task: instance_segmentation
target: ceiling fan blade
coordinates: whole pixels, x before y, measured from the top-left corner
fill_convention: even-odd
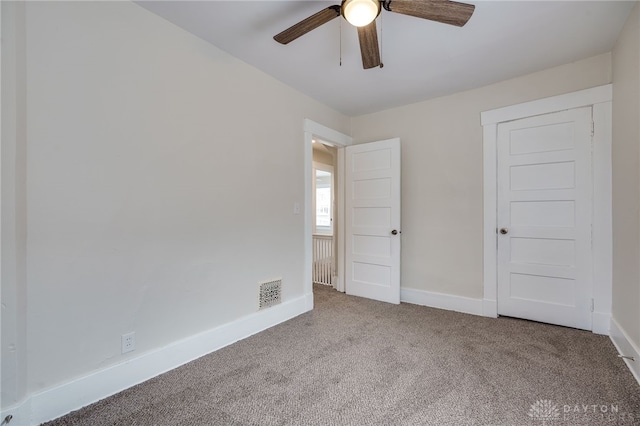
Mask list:
[[[274,36],[274,40],[282,44],[287,44],[303,35],[341,15],[340,6],[335,5],[326,8],[315,14],[303,20]]]
[[[357,27],[357,30],[360,44],[363,66],[364,69],[368,69],[376,67],[381,64],[376,25],[375,20],[364,27]]]
[[[385,9],[389,11],[402,14],[430,20],[461,27],[465,25],[473,14],[475,5],[445,0],[392,0],[382,2]]]

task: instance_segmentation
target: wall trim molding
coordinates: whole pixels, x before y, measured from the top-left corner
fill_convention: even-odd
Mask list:
[[[487,111],[481,113],[481,124],[484,126],[523,118],[547,113],[593,105],[600,103],[611,101],[613,94],[613,88],[612,84],[605,85],[556,96],[535,100],[511,106],[504,107]]]
[[[344,253],[344,211],[340,206],[344,206],[344,148],[353,144],[353,138],[309,119],[304,119],[303,123],[304,141],[304,215],[304,274],[305,292],[312,293],[312,266],[313,262],[312,245],[312,169],[313,155],[312,140],[317,138],[336,147],[338,156],[336,167],[337,186],[336,201],[338,206],[337,217],[337,230],[335,234],[337,241],[338,254],[336,261],[338,281],[335,288],[339,291],[344,292],[344,256],[339,253]]]
[[[604,335],[609,336],[612,317],[611,319],[611,314],[606,312],[598,312],[596,311],[592,313],[592,332],[596,334]]]
[[[224,347],[274,326],[311,310],[313,306],[313,294],[305,294],[294,299],[260,312],[254,313],[234,321],[184,339],[174,342],[169,345],[126,360],[120,363],[75,379],[57,386],[30,395],[21,403],[4,409],[0,415],[2,419],[7,415],[13,415],[12,425],[36,425],[59,417],[150,379]]]
[[[350,146],[353,142],[353,138],[316,122],[310,119],[304,119],[303,126],[304,132],[317,136],[324,141],[341,146]]]
[[[7,415],[11,415],[13,416],[10,424],[21,425],[26,425],[30,424],[25,422],[22,420],[30,418],[30,411],[31,399],[25,399],[19,403],[11,406],[0,411],[0,420],[4,421]]]
[[[483,299],[483,316],[487,317],[496,318],[498,317],[497,306],[497,300]]]
[[[433,292],[423,290],[408,288],[401,288],[401,302],[430,307],[475,315],[484,316],[483,303],[485,302],[481,299],[476,299],[453,295]]]
[[[305,294],[305,308],[304,312],[306,312],[310,311],[314,309],[314,297],[313,292],[312,292]]]
[[[401,288],[401,302],[471,314],[491,318],[497,318],[497,301],[485,299],[476,299],[415,289],[405,288]],[[610,314],[605,312],[594,312],[592,329],[593,333],[604,335],[610,335],[610,326],[612,319]]]
[[[640,385],[640,349],[635,345],[626,332],[618,323],[614,318],[611,318],[610,337],[619,354],[634,357],[635,361],[624,359],[624,361],[638,383]]]

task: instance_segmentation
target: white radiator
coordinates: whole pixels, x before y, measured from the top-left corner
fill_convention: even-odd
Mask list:
[[[328,285],[334,285],[335,267],[335,262],[333,250],[333,236],[329,235],[325,235],[313,234],[313,283]]]

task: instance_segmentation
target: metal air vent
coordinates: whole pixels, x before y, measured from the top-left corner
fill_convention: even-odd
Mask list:
[[[259,310],[261,310],[272,306],[281,303],[281,295],[282,279],[278,279],[276,280],[268,281],[259,283]]]

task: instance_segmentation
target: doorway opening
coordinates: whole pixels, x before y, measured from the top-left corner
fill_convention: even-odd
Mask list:
[[[335,288],[337,283],[336,254],[336,223],[334,219],[337,215],[336,194],[336,183],[335,172],[337,168],[337,149],[314,139],[312,144],[313,150],[312,185],[312,249],[313,253],[312,280],[314,284],[328,285]]]
[[[345,147],[352,145],[353,141],[351,137],[308,119],[304,119],[304,186],[305,190],[304,205],[304,249],[305,253],[304,278],[305,294],[307,295],[309,308],[313,309],[313,237],[314,231],[313,220],[313,187],[314,183],[313,158],[313,140],[321,141],[321,145],[332,147],[336,152],[333,160],[334,170],[333,176],[334,186],[334,216],[332,217],[333,251],[334,266],[333,285],[337,291],[344,292],[344,225],[344,180],[343,176]]]

